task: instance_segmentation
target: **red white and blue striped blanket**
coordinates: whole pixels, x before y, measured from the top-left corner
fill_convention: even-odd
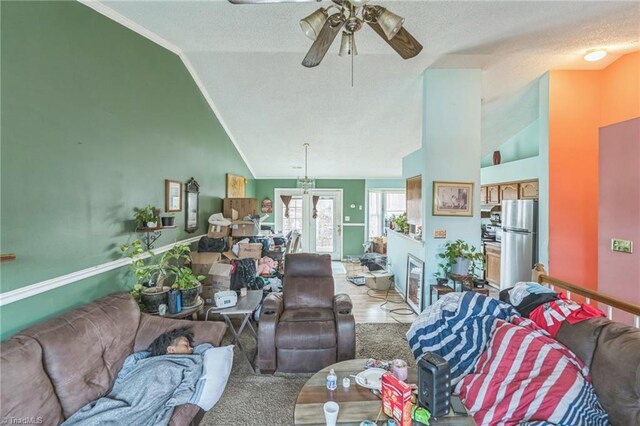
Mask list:
[[[428,351],[437,353],[449,362],[452,373],[452,380],[465,405],[478,425],[514,425],[519,424],[589,426],[609,425],[607,415],[599,403],[588,378],[588,368],[571,352],[531,321],[520,317],[510,305],[472,292],[447,294],[420,315],[406,335],[415,358]]]

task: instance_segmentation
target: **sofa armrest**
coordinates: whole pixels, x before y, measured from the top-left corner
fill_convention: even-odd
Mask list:
[[[334,296],[333,305],[336,325],[337,349],[337,362],[355,358],[355,322],[352,311],[353,306],[350,297],[346,294],[338,294]]]
[[[275,340],[278,322],[283,310],[283,298],[282,293],[271,293],[264,299],[259,322],[258,335],[258,349],[257,366],[261,373],[273,373],[277,368]]]
[[[134,352],[146,350],[149,346],[158,336],[167,331],[182,327],[186,327],[190,328],[194,335],[194,345],[207,342],[215,346],[220,346],[221,341],[227,329],[227,325],[223,322],[217,321],[197,321],[179,320],[160,317],[142,313],[136,336],[134,347]]]

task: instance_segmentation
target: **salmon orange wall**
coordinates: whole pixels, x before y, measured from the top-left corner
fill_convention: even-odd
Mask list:
[[[640,116],[640,52],[621,57],[602,71],[550,71],[549,77],[549,273],[553,276],[597,291],[598,273],[598,148],[600,127]]]
[[[549,77],[549,260],[548,271],[550,275],[595,290],[597,286],[597,252],[598,234],[597,230],[598,192],[598,127],[600,112],[600,73],[596,71],[551,71]]]
[[[600,127],[602,127],[639,117],[640,117],[640,52],[624,55],[606,68],[601,71],[602,77],[602,95]]]

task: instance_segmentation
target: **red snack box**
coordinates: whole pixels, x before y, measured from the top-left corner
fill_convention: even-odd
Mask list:
[[[412,404],[411,405],[412,391],[411,386],[399,380],[389,372],[382,374],[382,405],[384,413],[389,417],[393,418],[399,426],[412,426],[411,412]]]

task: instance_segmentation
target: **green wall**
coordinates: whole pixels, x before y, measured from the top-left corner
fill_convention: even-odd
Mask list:
[[[362,245],[365,240],[365,208],[366,204],[365,179],[355,179],[351,180],[347,179],[316,179],[316,188],[321,189],[343,189],[343,212],[344,216],[350,216],[350,223],[362,225],[360,226],[344,226],[343,251],[344,255],[354,255],[363,253],[363,247]],[[296,179],[255,179],[255,193],[260,203],[266,196],[275,202],[274,191],[277,188],[296,188]],[[275,218],[269,217],[266,222],[275,222]],[[350,208],[350,204],[356,204],[355,208]],[[357,207],[361,205],[362,211]]]
[[[177,214],[177,229],[165,231],[155,246],[160,246],[205,232],[207,216],[221,210],[226,173],[248,176],[248,196],[255,195],[255,183],[249,170],[177,56],[77,2],[50,1],[46,2],[1,2],[1,107],[2,111],[1,148],[1,212],[0,235],[2,253],[17,253],[17,260],[0,265],[1,292],[5,292],[120,258],[117,245],[134,239],[133,207],[151,204],[164,208],[164,179],[186,181],[192,176],[201,184],[199,229],[195,235],[184,232],[184,213]],[[24,327],[95,298],[126,287],[125,270],[116,270],[4,306],[0,310],[2,339]]]

